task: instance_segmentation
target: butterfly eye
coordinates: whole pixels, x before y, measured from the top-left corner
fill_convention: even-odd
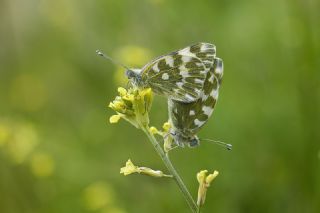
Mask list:
[[[126,70],[125,75],[126,73],[126,75],[129,79],[134,77],[135,75],[135,73],[131,70]]]
[[[190,139],[189,146],[190,147],[195,147],[199,145],[199,139],[195,138],[191,140]]]

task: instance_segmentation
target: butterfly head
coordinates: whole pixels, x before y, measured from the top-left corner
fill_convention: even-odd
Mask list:
[[[125,73],[125,74],[130,81],[135,85],[137,86],[141,86],[142,82],[142,79],[140,74],[141,70],[139,69],[127,69]]]
[[[185,135],[178,132],[171,132],[171,134],[173,137],[175,142],[178,146],[183,147],[187,144],[188,146],[192,148],[196,147],[200,145],[200,141],[198,137],[196,135],[188,136]]]
[[[192,149],[192,147],[196,147],[200,145],[200,141],[198,137],[196,136],[190,140],[188,144],[190,148],[191,147]]]

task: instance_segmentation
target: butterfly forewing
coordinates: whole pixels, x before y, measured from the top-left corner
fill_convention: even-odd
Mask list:
[[[192,45],[181,50],[179,52],[181,55],[192,56],[197,58],[201,60],[207,68],[208,68],[212,67],[213,61],[215,57],[216,53],[216,50],[214,45],[209,43],[198,43],[193,45]]]
[[[153,90],[156,93],[167,96],[171,99],[187,103],[196,101],[201,97],[205,79],[210,68],[214,64],[215,50],[214,45],[207,43],[198,43],[160,57],[154,60],[143,67],[141,73],[142,78]]]

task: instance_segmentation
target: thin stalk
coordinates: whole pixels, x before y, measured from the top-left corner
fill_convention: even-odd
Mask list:
[[[188,190],[178,173],[176,171],[169,158],[163,150],[157,140],[154,136],[154,135],[149,132],[148,127],[140,126],[143,131],[147,136],[152,144],[156,151],[159,155],[167,168],[173,177],[184,197],[187,202],[193,213],[195,213],[199,212],[198,208],[196,204]]]
[[[202,205],[198,206],[197,211],[197,213],[200,213],[201,211],[201,206]]]

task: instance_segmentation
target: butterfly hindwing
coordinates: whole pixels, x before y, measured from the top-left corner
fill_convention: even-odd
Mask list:
[[[174,130],[175,134],[180,134],[181,138],[193,138],[208,120],[210,116],[211,116],[218,98],[219,89],[223,74],[223,63],[221,59],[215,57],[214,63],[207,75],[204,83],[203,92],[200,99],[194,102],[186,103],[170,99],[168,99],[169,112],[169,116],[171,124]]]
[[[215,50],[215,46],[208,43],[198,43],[160,57],[152,61],[143,67],[141,73],[142,78],[146,83],[156,93],[167,96],[171,99],[187,103],[195,101],[201,97],[205,79],[210,68],[214,64]]]

